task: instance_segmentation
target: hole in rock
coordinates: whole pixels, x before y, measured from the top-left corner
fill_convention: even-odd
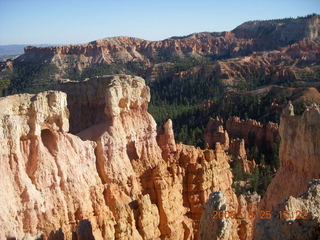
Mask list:
[[[47,129],[45,129],[41,131],[41,136],[42,142],[44,145],[52,155],[55,155],[57,151],[57,147],[56,138],[54,134],[49,130]]]
[[[135,144],[135,142],[133,141],[129,141],[131,142],[128,142],[126,146],[127,150],[127,154],[130,160],[134,160],[139,159],[139,158]]]

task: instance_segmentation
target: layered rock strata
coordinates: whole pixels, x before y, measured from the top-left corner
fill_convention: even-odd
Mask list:
[[[285,202],[277,206],[273,212],[272,210],[272,219],[258,222],[255,229],[255,240],[262,240],[266,239],[279,240],[285,239],[308,240],[319,239],[320,233],[320,179],[313,179],[310,183],[306,192],[298,197],[294,197],[290,196]]]
[[[232,139],[236,139],[238,138],[243,139],[247,145],[254,145],[267,147],[272,148],[272,145],[275,141],[279,134],[278,131],[278,124],[270,122],[268,124],[264,125],[257,121],[252,119],[243,120],[238,117],[232,117],[227,120],[225,125],[223,119],[217,118],[210,118],[205,131],[205,140],[208,145],[208,147],[213,148],[216,142],[220,142],[224,146],[225,150],[229,150]],[[241,154],[244,155],[244,153]]]
[[[61,86],[69,95],[62,92],[52,91],[44,92],[34,95],[27,94],[15,95],[0,99],[1,118],[0,133],[1,138],[0,191],[7,193],[1,195],[0,202],[4,209],[0,214],[0,239],[33,237],[75,239],[198,239],[199,223],[205,202],[212,191],[222,191],[230,209],[238,209],[238,200],[231,187],[232,176],[228,162],[229,158],[218,143],[215,150],[202,150],[189,145],[175,144],[171,121],[167,122],[157,136],[155,121],[147,111],[150,93],[142,78],[122,75],[90,79],[79,84],[71,83]],[[234,239],[238,239],[237,222],[233,220],[232,225]],[[69,110],[71,114],[70,126],[77,135],[69,134]]]
[[[200,227],[199,238],[202,240],[212,239],[213,240],[230,240],[237,239],[246,240],[253,239],[254,222],[253,218],[248,217],[250,213],[257,211],[260,198],[259,194],[253,193],[255,194],[240,195],[238,198],[238,208],[236,209],[230,208],[230,204],[226,200],[225,196],[223,192],[212,192],[209,196],[208,200],[205,204],[204,210],[201,217],[200,223]],[[238,228],[234,229],[235,224]]]
[[[1,182],[0,187],[2,193],[0,199],[3,210],[0,214],[0,223],[1,227],[0,234],[0,239],[13,238],[22,239],[23,237],[59,234],[59,228],[64,234],[67,239],[71,239],[73,235],[78,235],[82,228],[91,227],[97,240],[113,236],[114,223],[112,214],[105,202],[103,195],[104,188],[96,168],[96,159],[94,151],[96,143],[89,141],[83,141],[78,137],[67,133],[69,128],[66,93],[50,91],[41,93],[37,95],[15,95],[0,99],[1,119],[0,131],[1,147]]]
[[[13,60],[10,66],[0,66],[0,72],[4,69],[8,70],[2,78],[7,80],[7,74],[16,69],[18,73],[20,69],[39,67],[37,72],[42,73],[42,67],[50,75],[44,79],[40,76],[33,76],[20,87],[20,80],[10,88],[19,85],[19,89],[10,89],[13,90],[33,92],[42,89],[54,89],[59,82],[71,79],[79,81],[87,77],[91,77],[102,72],[109,73],[133,73],[145,78],[150,82],[166,75],[175,80],[189,79],[200,74],[204,77],[214,76],[228,86],[236,86],[241,82],[245,84],[249,78],[263,79],[262,85],[296,81],[308,81],[317,77],[318,71],[320,46],[319,29],[320,15],[310,15],[310,16],[294,19],[285,19],[265,21],[253,21],[247,22],[228,32],[197,33],[181,37],[174,37],[160,41],[151,41],[130,37],[116,37],[102,39],[79,45],[72,45],[44,47],[26,47],[24,54]],[[211,64],[192,64],[191,68],[177,70],[176,60],[181,63],[214,60],[219,60]]]
[[[228,150],[230,142],[228,132],[224,129],[223,125],[224,125],[223,119],[221,119],[218,117],[214,119],[210,118],[205,130],[205,134],[204,137],[205,141],[209,148],[214,148],[216,143],[218,142],[222,145],[225,150]]]
[[[254,135],[253,143],[258,140],[261,144],[267,142],[271,146],[273,140],[277,134],[277,124],[270,123],[266,126],[264,126],[258,122],[253,120],[241,120],[237,117],[229,118],[226,125],[227,130],[224,130],[224,121],[218,117],[215,118],[210,118],[206,128],[204,137],[206,144],[208,148],[215,148],[216,143],[219,143],[225,151],[229,153],[232,157],[231,161],[232,160],[240,161],[242,165],[245,172],[250,172],[256,165],[255,161],[250,161],[247,159],[246,148],[246,143],[248,146],[253,139],[249,137]],[[232,132],[232,137],[229,138],[228,131]],[[242,129],[246,127],[248,129]]]
[[[303,18],[278,20],[279,21],[255,21],[247,22],[239,26],[230,32],[197,33],[182,37],[174,37],[160,41],[149,41],[137,38],[127,37],[119,37],[107,38],[80,45],[73,45],[50,47],[34,47],[30,46],[25,48],[25,54],[20,57],[16,61],[41,62],[51,62],[55,64],[60,68],[67,66],[82,69],[90,64],[101,63],[115,63],[140,62],[149,63],[155,60],[167,60],[171,58],[178,57],[184,58],[189,57],[199,58],[202,57],[209,57],[217,59],[248,55],[254,51],[273,50],[306,39],[314,41],[319,41],[319,29],[320,15],[314,15]]]
[[[259,122],[255,120],[250,119],[244,120],[237,117],[231,117],[226,122],[226,129],[232,138],[243,138],[247,144],[251,144],[259,146],[265,145],[264,147],[272,148],[272,145],[275,141],[278,134],[278,124],[270,122],[268,124],[264,125]]]
[[[308,184],[311,179],[320,177],[320,130],[319,126],[320,120],[320,112],[319,107],[315,103],[310,107],[300,116],[294,115],[294,110],[292,104],[289,104],[284,110],[281,116],[279,130],[281,141],[279,152],[280,156],[280,167],[275,177],[269,186],[263,200],[263,208],[271,209],[283,202],[290,196],[297,196],[307,191]]]

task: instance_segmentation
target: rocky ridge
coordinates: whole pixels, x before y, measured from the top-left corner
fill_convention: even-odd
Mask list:
[[[258,222],[255,228],[255,240],[270,239],[276,240],[285,239],[293,239],[302,240],[306,239],[310,240],[319,238],[320,234],[320,208],[319,210],[320,202],[320,183],[319,179],[314,179],[308,184],[307,191],[301,195],[296,197],[291,196],[283,203],[277,206],[273,212],[272,220]]]
[[[238,210],[238,200],[231,187],[232,181],[232,174],[228,163],[229,157],[218,143],[215,150],[203,150],[190,146],[175,143],[171,121],[166,123],[162,132],[157,133],[155,122],[147,110],[150,93],[142,78],[122,75],[117,75],[93,79],[80,83],[69,83],[63,86],[66,90],[73,89],[73,95],[68,96],[64,93],[56,91],[47,91],[35,95],[29,94],[15,95],[0,99],[1,111],[1,172],[1,191],[8,193],[0,198],[0,202],[4,209],[0,214],[1,238],[15,238],[20,239],[29,237],[54,239],[62,236],[66,239],[174,239],[199,239],[199,225],[203,207],[211,192],[222,191],[230,209]],[[231,239],[239,239],[238,221],[231,221]],[[69,109],[71,116],[78,111],[78,115],[70,124],[70,129],[76,129],[77,135],[69,134]],[[98,114],[90,115],[90,111]]]
[[[270,122],[264,125],[257,121],[252,119],[243,120],[238,117],[231,117],[226,122],[226,129],[232,138],[243,138],[247,144],[252,140],[252,144],[259,146],[265,144],[271,147],[279,133],[278,132],[278,124]]]
[[[19,60],[40,61],[48,59],[60,64],[67,63],[67,55],[72,56],[79,55],[79,64],[83,66],[85,58],[91,63],[104,62],[108,63],[117,62],[126,62],[130,61],[137,62],[142,61],[147,62],[159,58],[159,56],[164,55],[183,57],[190,56],[198,57],[203,56],[221,57],[226,56],[238,56],[245,55],[249,52],[275,49],[293,43],[301,41],[305,38],[317,41],[319,40],[319,29],[320,17],[317,15],[312,15],[308,17],[288,20],[278,20],[278,22],[266,21],[248,22],[241,25],[230,32],[212,33],[197,33],[182,37],[174,37],[160,41],[149,41],[137,38],[127,37],[116,37],[103,39],[80,45],[76,45],[49,47],[34,47],[30,46],[25,48],[25,53]],[[279,41],[265,41],[266,38],[275,39]],[[33,58],[37,55],[38,59]]]
[[[102,39],[79,45],[70,45],[50,47],[37,47],[29,46],[25,48],[25,53],[12,61],[13,68],[21,68],[27,64],[34,66],[54,65],[57,70],[53,75],[50,83],[39,79],[30,84],[39,88],[44,84],[48,87],[53,87],[60,81],[65,81],[69,78],[79,81],[79,76],[70,76],[70,72],[76,75],[94,69],[98,66],[109,66],[112,73],[126,73],[130,72],[143,77],[149,81],[155,80],[164,74],[168,74],[175,78],[183,78],[193,76],[202,69],[201,64],[197,64],[194,68],[172,73],[175,61],[216,61],[205,69],[208,75],[214,75],[222,79],[225,84],[229,86],[237,85],[239,81],[243,82],[246,78],[264,73],[267,81],[272,78],[273,83],[280,82],[289,77],[296,80],[305,80],[307,76],[318,74],[318,69],[304,68],[305,64],[310,62],[319,64],[319,19],[319,15],[312,15],[302,18],[271,21],[255,21],[244,23],[230,32],[212,33],[205,32],[192,34],[184,37],[174,37],[160,41],[149,41],[137,38],[127,37],[115,37]]]
[[[225,144],[215,143],[215,149],[202,150],[194,147],[175,143],[172,122],[168,121],[158,132],[152,116],[146,112],[151,93],[141,77],[121,75],[90,79],[81,83],[68,83],[61,86],[68,94],[56,91],[47,91],[35,95],[27,94],[15,95],[0,99],[1,113],[1,171],[6,174],[1,175],[1,191],[7,193],[0,198],[1,205],[5,207],[0,216],[0,238],[44,238],[54,239],[63,236],[67,239],[174,239],[206,239],[209,235],[215,239],[253,239],[254,221],[250,219],[235,220],[231,219],[209,222],[212,205],[222,209],[224,204],[229,210],[241,212],[254,211],[258,209],[285,209],[292,212],[306,210],[311,211],[316,203],[310,196],[316,196],[317,187],[311,187],[311,193],[295,201],[297,196],[307,190],[309,180],[319,176],[317,164],[320,156],[317,145],[320,138],[318,128],[320,112],[317,105],[310,106],[302,116],[295,116],[292,104],[288,106],[281,117],[279,130],[282,141],[280,148],[281,166],[260,204],[259,197],[249,196],[236,196],[231,187],[232,181],[232,174],[229,167],[230,157],[225,151]],[[257,222],[255,237],[263,236],[269,228]],[[220,126],[221,120],[217,119],[207,125],[212,129],[217,129],[221,134],[225,131]],[[235,144],[239,152],[239,157],[246,157],[241,148],[243,141],[231,142],[229,149]],[[313,221],[304,227],[316,234],[318,223]],[[284,235],[291,218],[279,224],[279,228]],[[78,113],[69,125],[68,116]],[[210,192],[219,192],[219,197],[210,197]],[[311,214],[316,219],[318,209],[314,210]],[[70,127],[77,135],[68,133]],[[218,231],[207,231],[208,226]],[[291,196],[286,204],[280,205]],[[252,124],[260,129],[260,124]]]
[[[202,67],[196,66],[178,73],[173,77],[182,80],[203,71],[206,77],[212,75],[218,77],[227,86],[234,86],[248,82],[249,79],[259,78],[262,82],[254,84],[264,85],[300,81],[298,82],[316,81],[319,73],[319,63],[320,45],[318,41],[308,39],[304,39],[300,41],[293,43],[287,46],[272,49],[271,51],[258,51],[250,52],[249,54],[240,56],[231,56],[226,59],[220,59],[215,63]]]
[[[230,118],[224,123],[223,119],[217,118],[210,118],[205,131],[205,141],[208,148],[215,148],[216,143],[221,144],[222,148],[232,156],[234,160],[240,161],[245,172],[250,172],[256,165],[256,159],[250,162],[247,158],[246,148],[250,145],[272,149],[272,145],[275,141],[279,134],[278,131],[278,125],[274,123],[270,122],[268,124],[264,125],[257,121],[251,119],[243,120],[238,117],[234,117]]]
[[[263,199],[262,207],[266,209],[271,209],[283,202],[290,196],[297,196],[307,191],[308,183],[314,178],[319,178],[320,176],[319,168],[320,158],[319,146],[320,134],[319,124],[320,120],[320,111],[318,105],[314,104],[308,107],[306,111],[300,116],[294,115],[294,109],[291,103],[284,110],[280,120],[279,133],[281,138],[281,142],[279,151],[280,157],[280,167],[275,177],[268,187],[266,194]]]
[[[309,240],[318,239],[320,233],[319,228],[320,224],[319,219],[320,214],[319,203],[320,199],[319,190],[319,178],[319,165],[320,155],[318,146],[319,144],[320,134],[318,126],[320,121],[320,112],[319,107],[316,103],[308,106],[305,112],[300,116],[295,116],[293,104],[289,103],[282,113],[279,129],[279,133],[281,138],[280,151],[280,161],[281,165],[261,201],[253,196],[250,196],[251,200],[247,199],[241,204],[245,196],[241,195],[239,198],[239,212],[243,209],[257,217],[247,218],[239,225],[239,236],[250,236],[250,239],[307,239]],[[223,193],[219,192],[215,192],[209,197],[202,215],[200,227],[200,236],[204,239],[229,239],[228,233],[230,235],[229,219],[220,219],[216,222],[210,222],[208,219],[209,214],[214,210],[227,210],[229,205],[225,203]],[[270,219],[258,219],[262,216],[261,211],[270,211]],[[241,232],[241,226],[247,226],[246,231]],[[247,229],[253,229],[253,232],[248,231]],[[219,119],[214,120],[219,123]]]

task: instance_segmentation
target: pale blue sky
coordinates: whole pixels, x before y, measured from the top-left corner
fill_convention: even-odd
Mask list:
[[[320,0],[196,0],[192,1],[186,0],[163,0],[159,1],[147,0],[41,0],[0,0],[0,45],[7,44],[28,44],[51,43],[61,44],[74,43],[81,43],[112,36],[131,36],[151,40],[159,40],[173,36],[187,35],[194,32],[209,31],[227,31],[248,20],[258,20],[302,16],[312,13],[320,13]]]

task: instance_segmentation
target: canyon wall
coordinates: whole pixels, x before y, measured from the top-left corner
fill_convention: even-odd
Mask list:
[[[112,214],[105,202],[103,195],[104,187],[97,172],[95,152],[96,143],[89,141],[83,141],[78,137],[67,133],[69,128],[66,93],[50,91],[34,95],[15,95],[0,99],[1,119],[0,133],[1,145],[1,165],[0,187],[2,193],[0,199],[3,210],[0,214],[0,239],[8,239],[28,237],[53,236],[62,232],[67,239],[71,239],[72,235],[77,235],[84,228],[91,227],[98,240],[113,235],[112,231],[114,223]]]
[[[280,166],[275,177],[270,184],[264,197],[262,207],[267,209],[271,209],[283,202],[290,196],[297,196],[307,191],[309,181],[315,178],[320,178],[320,130],[319,126],[320,122],[320,111],[318,106],[314,104],[310,107],[300,116],[294,115],[294,110],[292,104],[289,104],[284,110],[281,116],[279,130],[281,141],[279,152],[280,156]]]
[[[34,93],[46,90],[58,90],[59,83],[70,81],[80,81],[98,75],[124,73],[138,75],[144,78],[151,84],[154,80],[172,79],[176,81],[187,81],[193,78],[215,78],[225,86],[238,90],[238,87],[245,89],[251,89],[272,84],[295,84],[306,87],[318,87],[320,46],[319,35],[319,15],[310,15],[302,18],[264,21],[251,21],[243,24],[231,31],[225,32],[208,32],[196,33],[180,37],[174,37],[158,41],[151,41],[130,37],[115,37],[102,39],[83,44],[45,47],[36,47],[30,46],[25,48],[25,53],[16,58],[0,64],[0,83],[2,81],[3,95],[25,92]],[[315,98],[320,102],[320,94],[316,89],[310,88],[305,97]]]
[[[231,156],[232,156],[232,160],[239,161],[242,166],[244,171],[248,173],[256,166],[256,159],[248,160],[246,149],[250,146],[256,146],[262,149],[266,150],[273,151],[273,145],[276,140],[278,136],[278,125],[274,123],[270,122],[266,125],[264,125],[257,121],[251,119],[243,120],[238,117],[234,117],[230,118],[226,121],[226,129],[224,130],[224,120],[217,117],[215,118],[210,118],[205,130],[205,134],[204,138],[208,148],[215,148],[216,143],[220,143],[223,149]]]
[[[255,227],[255,240],[262,240],[266,239],[279,240],[285,239],[308,240],[315,240],[319,239],[320,233],[320,183],[319,179],[314,179],[307,185],[307,191],[301,195],[295,197],[291,196],[285,201],[276,207],[272,213],[272,219],[258,221]]]
[[[271,214],[271,220],[256,220],[254,235],[256,240],[265,239],[272,239],[276,240],[285,239],[295,239],[299,240],[306,239],[311,240],[319,238],[320,234],[319,228],[320,224],[319,216],[320,196],[320,184],[319,180],[320,176],[319,166],[320,162],[320,131],[319,127],[320,121],[320,110],[318,105],[314,104],[308,107],[304,113],[300,116],[295,116],[293,104],[289,103],[282,113],[280,123],[279,131],[281,139],[280,152],[280,161],[281,165],[266,192],[259,206],[259,210],[268,210]]]
[[[319,217],[319,208],[320,204],[319,185],[320,171],[319,173],[320,154],[319,149],[320,131],[319,133],[320,113],[319,107],[316,103],[306,107],[306,111],[301,115],[295,116],[293,105],[290,103],[283,111],[280,121],[279,134],[281,138],[280,151],[280,157],[281,165],[267,190],[261,203],[257,199],[250,205],[255,207],[249,208],[248,201],[245,202],[247,205],[244,209],[253,209],[252,213],[256,216],[251,222],[246,219],[244,226],[252,225],[254,230],[253,239],[300,239],[317,240],[320,234],[319,229],[320,224]],[[217,233],[222,237],[228,234],[228,219],[223,219],[216,223],[211,222],[203,215],[201,228],[200,229],[203,239],[217,239]],[[272,124],[267,128],[252,120],[248,121],[240,120],[233,121],[231,122],[236,122],[231,129],[241,136],[247,136],[250,129],[263,136],[266,129],[271,132],[266,136],[272,136],[268,139],[274,139],[273,132],[278,128],[273,128]],[[223,134],[223,122],[219,119],[211,119],[208,125],[206,134],[208,142],[211,146],[220,141],[224,142]],[[216,193],[216,197],[210,197],[205,207],[204,213],[211,212],[215,209],[226,210],[228,206],[223,201],[223,195]],[[235,139],[230,140],[228,152],[237,156],[245,156],[245,151],[238,151],[245,148],[238,146],[243,145],[243,140]],[[261,212],[270,211],[271,215],[270,219],[266,219],[260,220],[261,216]],[[239,234],[239,236],[249,235],[250,231],[245,231],[244,235]],[[239,209],[242,209],[241,204],[239,204]],[[272,143],[272,140],[266,143]],[[245,170],[245,162],[243,164]],[[241,223],[239,227],[241,230]]]
[[[319,229],[320,224],[319,217],[320,196],[319,191],[320,165],[320,133],[319,129],[320,119],[320,110],[318,104],[313,104],[307,108],[302,115],[295,115],[293,106],[290,102],[287,107],[283,110],[280,121],[279,134],[281,138],[280,150],[280,161],[281,165],[263,197],[261,203],[257,197],[251,201],[247,199],[243,195],[239,196],[238,205],[239,212],[244,210],[253,214],[251,220],[247,214],[244,222],[238,225],[238,229],[239,236],[249,236],[255,240],[270,239],[278,240],[283,239],[300,239],[317,240],[320,234]],[[225,203],[223,193],[215,192],[209,198],[207,202],[201,219],[200,230],[200,237],[203,239],[223,239],[227,238],[229,231],[230,218],[219,219],[215,222],[209,221],[208,213],[217,210],[228,211],[228,204]],[[251,121],[232,120],[238,124],[232,124],[239,133],[245,136],[250,127],[244,128],[246,122],[250,123]],[[223,122],[219,119],[211,119],[207,128],[209,130],[215,129],[218,133],[222,133],[220,126]],[[254,124],[249,124],[257,131],[263,131],[263,126],[253,121]],[[219,141],[219,137],[215,139],[216,135],[211,133],[207,135],[210,140]],[[266,219],[260,219],[266,217],[261,213],[269,210],[270,216]],[[245,231],[242,232],[241,226],[246,226]],[[240,144],[244,141],[232,140]],[[253,233],[247,230],[253,228]],[[233,144],[231,140],[229,150]],[[236,151],[240,157],[240,152]]]
[[[197,33],[181,37],[174,37],[160,41],[149,41],[137,38],[127,37],[116,37],[103,39],[80,45],[59,46],[53,47],[34,47],[30,46],[25,48],[25,54],[21,56],[19,60],[35,62],[50,60],[60,66],[67,65],[81,68],[85,67],[87,63],[102,63],[149,62],[158,59],[167,60],[174,57],[211,57],[217,59],[227,57],[234,57],[247,55],[255,51],[272,50],[307,39],[314,41],[319,41],[319,29],[320,15],[314,15],[303,18],[293,19],[280,19],[276,21],[253,21],[244,23],[233,30],[229,32]],[[70,58],[78,61],[69,61]]]
[[[298,41],[302,40],[304,38],[308,38],[312,40],[319,40],[319,32],[320,16],[316,15],[293,19],[292,18],[282,19],[255,21],[250,21],[246,22],[235,28],[232,32],[238,37],[251,39],[252,38],[256,38],[262,41],[256,41],[256,47],[263,48],[270,48],[273,46],[278,46],[281,44],[291,44]]]
[[[230,148],[231,140],[239,138],[244,140],[247,146],[255,145],[259,147],[272,148],[272,146],[279,134],[278,131],[278,124],[270,122],[268,124],[264,125],[256,120],[250,119],[245,120],[238,117],[232,117],[227,120],[225,124],[224,123],[223,119],[218,118],[210,118],[205,130],[205,142],[207,143],[209,148],[214,148],[216,142],[220,142],[224,147],[225,151]],[[224,124],[226,129],[224,131]]]
[[[317,105],[313,105],[301,116],[295,116],[291,104],[283,113],[279,130],[281,138],[280,154],[281,166],[266,193],[261,204],[258,196],[236,196],[232,188],[232,175],[229,164],[230,158],[225,149],[225,145],[215,142],[214,149],[204,150],[175,142],[172,121],[168,120],[162,128],[157,128],[154,120],[147,110],[150,99],[150,91],[142,78],[124,75],[97,77],[80,83],[67,83],[60,86],[67,93],[56,91],[49,91],[36,94],[22,94],[0,98],[0,120],[1,162],[0,191],[7,193],[1,195],[0,202],[4,209],[0,213],[0,239],[58,239],[62,236],[66,239],[205,239],[209,236],[213,239],[252,239],[254,221],[250,219],[225,219],[221,221],[212,219],[212,210],[226,210],[238,212],[256,211],[258,209],[276,209],[282,206],[289,211],[291,205],[300,210],[311,209],[315,201],[293,200],[300,194],[306,191],[310,180],[319,177],[319,132],[320,112]],[[235,149],[240,158],[245,159],[244,140],[234,139],[229,142],[229,149]],[[267,227],[259,222],[256,225],[256,238],[266,231]],[[208,126],[224,134],[224,129],[214,127],[213,122]],[[284,202],[289,196],[293,196],[288,204]],[[71,128],[73,133],[68,133]]]
[[[199,239],[199,225],[205,202],[211,192],[221,191],[230,209],[238,209],[238,200],[231,187],[232,175],[228,162],[229,158],[220,145],[214,150],[203,150],[190,146],[175,143],[171,121],[166,122],[162,131],[156,132],[156,122],[147,111],[150,93],[142,78],[123,75],[96,78],[80,83],[69,83],[60,87],[70,95],[57,91],[47,91],[35,95],[29,94],[14,95],[0,99],[1,118],[0,133],[1,138],[0,190],[7,194],[1,194],[0,202],[3,209],[0,213],[0,239],[24,238],[55,239],[63,237],[69,239]],[[230,227],[230,235],[234,240],[239,238],[238,221],[232,221]],[[70,126],[78,135],[69,134],[69,113],[71,117]]]
[[[250,119],[244,120],[237,117],[231,117],[226,122],[226,129],[230,136],[234,138],[243,138],[247,144],[255,145],[260,147],[264,145],[266,147],[272,148],[272,145],[275,141],[278,134],[278,124],[270,122],[268,124],[264,125],[259,122],[255,120]]]

